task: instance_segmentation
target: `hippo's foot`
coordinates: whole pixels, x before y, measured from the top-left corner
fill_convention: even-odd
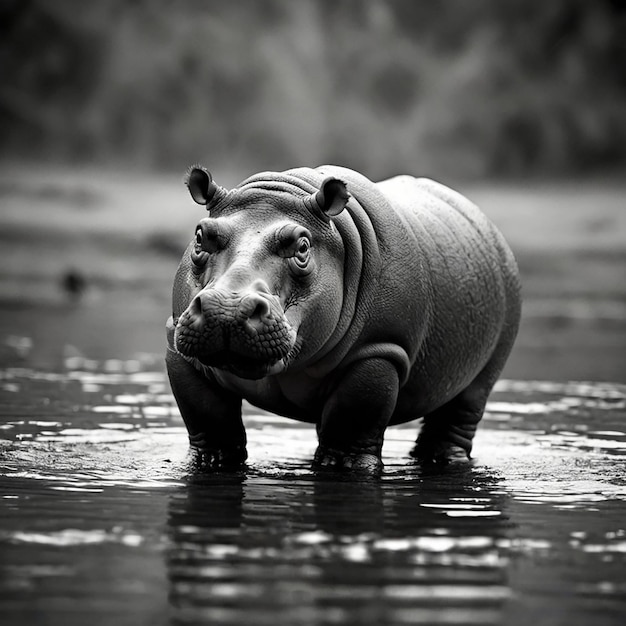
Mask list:
[[[486,383],[484,376],[488,376],[487,383],[491,381],[489,371],[485,370],[485,374],[481,373],[469,386],[450,401],[432,412],[424,416],[424,422],[414,447],[410,454],[424,464],[434,464],[443,465],[452,461],[466,460],[470,458],[473,440],[476,432],[477,426],[482,417],[488,393],[491,387]]]
[[[414,458],[424,465],[431,465],[444,466],[453,461],[466,461],[471,458],[469,451],[465,448],[445,440],[435,440],[420,435],[414,447],[410,452],[410,456]]]
[[[346,471],[371,475],[376,475],[382,473],[383,465],[381,459],[374,454],[365,452],[345,452],[319,445],[316,451],[313,462],[313,468],[317,470],[335,470]]]
[[[195,470],[203,471],[235,470],[243,467],[247,458],[247,451],[245,445],[235,445],[219,447],[212,446],[207,443],[203,435],[189,436],[190,442],[191,464]]]

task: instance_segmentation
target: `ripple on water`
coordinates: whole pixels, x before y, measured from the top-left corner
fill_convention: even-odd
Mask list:
[[[532,433],[532,443],[579,452],[589,452],[603,455],[622,456],[626,454],[626,385],[603,383],[559,383],[543,381],[505,381],[499,382],[487,408],[485,423],[495,428],[509,428],[513,426],[518,431]]]
[[[186,433],[163,372],[144,371],[135,364],[113,361],[106,364],[75,360],[68,371],[51,373],[15,368],[0,372],[0,442],[2,494],[0,501],[0,594],[20,592],[10,600],[20,611],[45,610],[60,623],[71,623],[78,606],[97,615],[116,598],[122,607],[137,606],[142,596],[164,616],[168,608],[179,623],[210,622],[229,624],[500,624],[536,605],[545,616],[557,613],[570,623],[599,623],[604,608],[621,617],[624,608],[626,553],[626,478],[622,457],[626,448],[625,385],[506,381],[499,382],[476,440],[473,463],[452,464],[443,470],[427,471],[407,459],[416,434],[416,424],[389,429],[384,452],[386,471],[379,481],[312,473],[309,464],[316,446],[315,429],[244,405],[250,452],[249,468],[237,473],[197,474],[188,463]]]
[[[43,533],[16,531],[0,537],[13,543],[20,543],[46,545],[59,547],[89,545],[107,543],[118,543],[127,546],[140,546],[145,539],[140,535],[123,531],[115,528],[111,532],[100,529],[92,530],[85,530],[68,528],[59,531]]]

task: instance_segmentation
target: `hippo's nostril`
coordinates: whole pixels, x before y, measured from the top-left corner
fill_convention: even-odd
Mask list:
[[[266,298],[256,294],[250,294],[243,298],[240,304],[240,312],[246,319],[259,321],[268,316],[270,312],[270,305]]]
[[[188,309],[189,313],[195,316],[202,315],[202,304],[200,296],[196,296],[189,305]]]
[[[258,301],[256,306],[251,316],[252,319],[260,319],[264,318],[268,316],[270,312],[270,307],[268,302],[265,299],[261,298]]]

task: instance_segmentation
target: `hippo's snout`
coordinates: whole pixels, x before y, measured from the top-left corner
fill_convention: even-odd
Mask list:
[[[197,358],[203,364],[233,371],[242,375],[248,373],[250,378],[266,374],[271,367],[290,353],[295,343],[295,333],[288,322],[278,299],[266,290],[253,290],[242,293],[227,292],[216,289],[205,289],[195,296],[179,319],[175,334],[175,348],[185,356]]]
[[[238,308],[242,320],[245,320],[250,327],[258,331],[262,331],[265,325],[269,322],[271,323],[271,308],[268,299],[259,293],[252,293],[244,296],[239,303]]]

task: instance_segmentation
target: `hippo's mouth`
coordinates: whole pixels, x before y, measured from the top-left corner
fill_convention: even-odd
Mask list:
[[[244,325],[238,334],[238,341],[230,341],[231,332],[221,333],[220,341],[215,341],[215,330],[197,326],[183,315],[176,324],[174,334],[174,349],[188,360],[196,361],[202,366],[220,369],[246,379],[258,379],[284,371],[299,352],[299,344],[296,340],[296,332],[287,324],[282,325],[279,332],[273,332],[269,336],[259,335],[258,331]]]
[[[259,361],[247,356],[240,355],[235,353],[224,353],[209,359],[196,357],[198,362],[203,366],[216,368],[233,374],[241,378],[252,380],[257,380],[286,370],[290,362],[297,352],[295,347],[283,358],[269,362],[265,361]]]
[[[262,361],[233,352],[225,351],[208,355],[195,353],[195,351],[184,348],[180,349],[176,345],[176,351],[188,360],[195,361],[202,366],[219,369],[233,374],[241,378],[252,380],[256,380],[285,371],[292,359],[294,359],[298,352],[297,343],[292,348],[285,357],[269,361]]]

